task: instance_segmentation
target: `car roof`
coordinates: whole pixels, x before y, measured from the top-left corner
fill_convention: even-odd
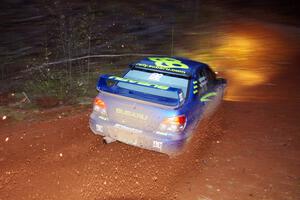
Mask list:
[[[152,57],[147,57],[141,60],[131,64],[130,66],[134,68],[143,69],[156,72],[161,72],[165,73],[178,75],[180,76],[189,77],[194,74],[199,72],[199,71],[205,67],[207,67],[208,66],[204,63],[199,62],[184,58],[171,56],[173,57],[165,56],[150,56]]]

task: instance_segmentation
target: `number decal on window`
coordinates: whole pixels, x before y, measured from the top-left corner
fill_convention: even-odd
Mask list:
[[[202,76],[204,77],[200,77],[199,79],[200,87],[202,87],[206,85],[208,81],[207,81],[206,77]]]
[[[148,78],[149,80],[158,81],[158,83],[163,76],[163,74],[156,73],[152,73]]]

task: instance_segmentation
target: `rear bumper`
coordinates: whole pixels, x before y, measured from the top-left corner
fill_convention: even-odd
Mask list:
[[[125,126],[120,124],[112,123],[111,121],[98,118],[94,113],[92,113],[89,122],[90,128],[95,134],[103,136],[107,136],[124,143],[142,148],[159,152],[167,154],[173,154],[180,153],[184,146],[186,139],[177,137],[176,139],[171,138],[148,131],[140,130]]]

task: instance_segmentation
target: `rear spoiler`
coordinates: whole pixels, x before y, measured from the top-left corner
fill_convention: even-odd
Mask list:
[[[120,95],[134,98],[142,100],[146,99],[155,103],[172,106],[180,106],[183,101],[183,93],[181,89],[171,87],[162,85],[154,84],[146,82],[130,79],[120,77],[106,74],[107,75],[101,75],[99,78],[97,85],[97,89],[99,92],[104,91],[106,92]],[[172,92],[176,93],[177,98],[176,99],[169,97],[165,97],[154,94],[150,94],[137,91],[134,91],[127,89],[119,87],[116,84],[119,82],[121,82],[144,87],[151,88],[168,92]],[[108,81],[113,81],[109,83],[108,85]]]

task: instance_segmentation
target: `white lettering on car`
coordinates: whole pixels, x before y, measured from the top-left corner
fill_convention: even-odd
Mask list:
[[[114,126],[118,128],[120,128],[128,131],[132,133],[139,133],[139,134],[143,132],[144,131],[133,128],[129,127],[119,124],[115,124]]]
[[[207,84],[207,80],[206,77],[202,77],[200,78],[199,79],[200,87],[202,87]]]
[[[154,139],[153,143],[153,147],[156,148],[157,148],[161,150],[162,148],[162,142],[156,141]]]

